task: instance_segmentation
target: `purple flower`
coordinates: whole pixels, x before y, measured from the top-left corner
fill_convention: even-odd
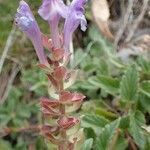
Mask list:
[[[58,27],[59,21],[61,17],[66,17],[67,10],[67,6],[64,4],[62,0],[43,0],[41,7],[40,7],[38,12],[41,17],[45,20],[49,22],[50,27],[51,31],[52,42],[54,47],[56,48],[60,48],[61,46],[60,38],[59,33]]]
[[[20,0],[20,4],[18,10],[17,8],[17,13],[15,17],[15,21],[17,25],[27,36],[32,42],[36,51],[38,57],[41,64],[47,64],[47,60],[45,54],[44,55],[44,50],[42,44],[42,42],[41,33],[37,23],[30,9],[30,8],[26,2],[22,0],[21,2]]]
[[[84,6],[87,0],[73,0],[69,7],[69,9],[67,13],[66,19],[64,27],[64,48],[67,52],[69,50],[69,46],[72,39],[72,35],[73,33],[79,25],[81,26],[81,30],[84,31],[86,30],[87,22],[84,15]]]

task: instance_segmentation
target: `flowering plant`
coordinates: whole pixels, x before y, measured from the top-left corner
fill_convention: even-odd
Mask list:
[[[54,144],[58,146],[58,149],[63,150],[71,150],[75,148],[76,143],[80,140],[78,136],[80,121],[80,117],[71,116],[70,114],[79,109],[85,96],[80,93],[72,92],[68,91],[68,87],[69,87],[74,83],[77,72],[76,70],[67,69],[67,64],[71,55],[69,49],[72,38],[73,33],[80,24],[81,30],[86,31],[86,20],[84,14],[84,6],[87,0],[73,0],[70,5],[65,5],[62,0],[43,0],[38,12],[41,17],[48,22],[51,32],[51,39],[42,33],[27,3],[22,0],[20,3],[15,19],[17,25],[26,35],[32,42],[35,49],[40,62],[39,67],[45,71],[47,75],[51,85],[51,93],[50,98],[43,97],[40,101],[41,111],[45,118],[45,124],[41,128],[41,134]],[[65,19],[63,32],[59,32],[59,25],[60,19]],[[47,55],[45,54],[44,48],[49,50],[51,54]],[[51,123],[47,123],[50,119]]]

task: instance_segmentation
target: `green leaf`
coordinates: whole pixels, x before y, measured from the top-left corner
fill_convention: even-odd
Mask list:
[[[109,146],[111,147],[111,150],[126,150],[127,149],[128,143],[127,139],[124,138],[125,135],[123,133],[122,134],[120,133],[119,134],[121,134],[121,135],[119,135],[119,137],[117,139],[115,144],[114,147],[112,148],[112,145]],[[113,149],[114,148],[114,149]]]
[[[30,108],[26,106],[28,105],[19,105],[16,111],[18,117],[23,118],[29,118],[30,117],[31,113],[29,109]]]
[[[118,119],[114,121],[109,124],[108,124],[104,127],[97,140],[96,141],[95,149],[98,150],[107,150],[109,148],[109,144],[112,140],[112,139],[114,136],[115,132],[119,125],[120,121],[120,119]]]
[[[145,145],[146,143],[146,139],[144,135],[142,127],[145,123],[145,118],[143,114],[139,111],[136,112],[132,114],[131,113],[130,120],[130,126],[129,131],[131,135],[134,139],[136,143],[139,147],[140,149],[144,150]]]
[[[27,143],[21,136],[17,138],[17,144],[15,146],[15,150],[26,150],[27,148]]]
[[[114,113],[110,111],[109,111],[106,109],[98,107],[95,108],[95,113],[101,116],[105,116],[103,117],[107,118],[111,120],[113,120],[119,117]]]
[[[143,81],[141,84],[140,92],[141,90],[141,92],[149,97],[150,97],[150,80],[148,81]]]
[[[90,138],[91,138],[95,139],[96,135],[92,127],[88,127],[90,128],[84,128],[84,134],[87,139]]]
[[[140,57],[138,61],[139,64],[143,72],[150,73],[150,61],[147,60],[141,57]]]
[[[85,122],[90,123],[88,124],[94,125],[99,127],[103,127],[109,122],[103,117],[101,117],[95,114],[87,114],[89,115],[85,115],[82,120]]]
[[[84,143],[82,150],[91,150],[92,148],[93,143],[93,139],[91,138],[89,139],[87,139]]]
[[[0,150],[12,150],[11,144],[8,142],[4,140],[0,139]]]
[[[141,93],[139,96],[139,101],[144,110],[142,111],[146,111],[150,113],[150,97],[149,97],[146,95]]]
[[[92,78],[88,81],[94,86],[96,86],[103,89],[107,92],[113,95],[116,95],[114,94],[118,93],[119,89],[119,80],[117,79],[112,78],[112,77],[102,75],[100,76],[96,77],[98,78]]]
[[[99,73],[98,74],[104,75],[108,75],[109,71],[108,67],[108,63],[106,59],[104,58],[99,59],[98,57],[99,61],[98,70],[95,70]]]
[[[120,83],[121,94],[122,100],[131,101],[135,100],[137,98],[138,88],[138,73],[135,67],[131,66],[133,67],[129,67],[125,74],[122,78],[121,85]]]
[[[46,150],[46,145],[44,139],[45,138],[43,138],[39,136],[38,136],[35,142],[36,148],[34,149],[39,150]]]
[[[124,116],[122,117],[121,118],[119,128],[123,129],[127,129],[128,128],[130,123],[130,119],[129,116]]]
[[[80,63],[84,58],[86,55],[83,51],[82,49],[77,49],[75,53],[73,65],[72,67],[74,68],[75,67],[79,64],[80,64]]]
[[[89,127],[93,128],[96,134],[99,133],[100,129],[105,126],[108,122],[108,120],[107,120],[103,117],[101,117],[95,114],[89,114],[85,115],[82,119],[82,126],[85,128],[89,128]]]
[[[43,96],[47,94],[47,80],[46,76],[43,71],[39,71],[39,68],[37,67],[33,68],[35,69],[30,68],[32,69],[23,70],[22,73],[21,80],[23,84],[26,88],[28,90],[34,91],[38,96]]]
[[[89,34],[88,32],[89,35],[88,36],[92,39],[90,40],[97,41],[102,38],[101,37],[101,35],[99,33],[98,29],[94,26],[91,26],[91,28],[89,28]],[[105,38],[102,39],[103,41],[104,39]]]

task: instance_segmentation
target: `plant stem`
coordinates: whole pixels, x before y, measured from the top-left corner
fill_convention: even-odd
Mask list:
[[[120,128],[116,129],[115,133],[116,132],[112,141],[110,145],[109,150],[115,150],[115,147],[120,134],[120,129],[118,129]]]
[[[67,148],[68,143],[69,143],[67,138],[66,131],[65,129],[61,129],[60,133],[62,141],[59,146],[59,150],[66,150]],[[60,106],[60,111],[62,115],[59,117],[64,117],[66,115],[65,111],[65,107],[62,103]],[[64,85],[63,80],[60,84],[59,101],[61,96],[60,94],[61,92],[62,91],[64,90]]]
[[[128,131],[126,131],[126,135],[129,143],[132,149],[133,150],[137,150],[137,147],[130,135]]]

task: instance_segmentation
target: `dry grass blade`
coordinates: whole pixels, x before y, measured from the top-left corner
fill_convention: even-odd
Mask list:
[[[14,80],[16,76],[20,69],[17,64],[14,63],[13,67],[12,68],[10,77],[6,80],[8,80],[7,83],[4,93],[0,101],[0,104],[3,104],[7,98],[9,94],[9,92],[12,86]]]
[[[92,0],[92,10],[93,16],[98,27],[103,34],[105,36],[109,39],[112,40],[113,38],[113,36],[111,32],[110,31],[108,23],[108,20],[110,16],[109,7],[107,1],[108,0]]]
[[[3,67],[3,65],[7,56],[7,54],[9,50],[13,44],[15,40],[14,36],[15,38],[14,34],[15,35],[16,28],[17,27],[13,26],[11,31],[7,39],[6,44],[1,57],[0,60],[0,75]]]
[[[7,80],[9,76],[8,73],[9,72],[4,72],[0,77],[0,100],[1,100],[3,96],[8,83],[8,80]]]
[[[133,3],[134,5],[134,0],[129,0],[128,2],[128,6],[126,11],[125,16],[122,16],[123,18],[122,26],[121,26],[116,35],[115,42],[115,47],[117,48],[119,42],[127,26],[130,15],[132,11]]]
[[[143,7],[141,9],[141,13],[140,14],[134,22],[132,27],[131,27],[128,35],[126,39],[126,42],[129,42],[132,38],[135,32],[143,18],[146,11],[148,7],[148,4],[149,0],[144,0],[143,3]]]

